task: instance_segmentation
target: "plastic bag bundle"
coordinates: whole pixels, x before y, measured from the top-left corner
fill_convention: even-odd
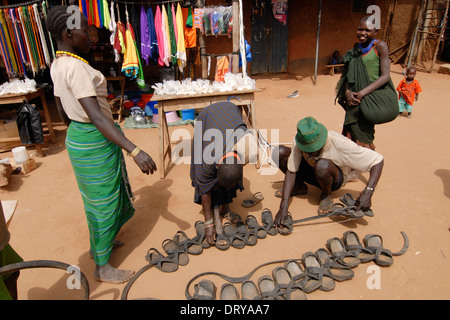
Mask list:
[[[0,95],[11,94],[16,94],[32,92],[36,91],[36,83],[34,79],[29,79],[27,78],[23,80],[24,81],[17,79],[10,82],[6,82],[1,85],[0,86]]]
[[[208,7],[204,8],[203,13],[202,19],[203,23],[203,31],[205,35],[216,35],[214,36],[230,34],[228,35],[231,36],[231,33],[229,33],[229,29],[232,18],[232,6],[227,7],[221,6],[216,6],[214,7]]]
[[[237,91],[255,89],[256,81],[247,76],[243,77],[243,74],[234,74],[229,72],[224,75],[224,82],[219,82],[215,81],[212,83],[206,79],[200,79],[193,81],[189,78],[182,81],[174,80],[165,80],[161,83],[155,83],[152,87],[154,90],[154,94],[159,95],[190,95],[211,93],[216,92]]]

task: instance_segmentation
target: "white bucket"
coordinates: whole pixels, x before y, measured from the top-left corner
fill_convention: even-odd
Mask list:
[[[16,163],[19,164],[25,163],[29,158],[28,155],[26,148],[23,146],[19,147],[17,147],[12,149],[13,156],[15,160]]]

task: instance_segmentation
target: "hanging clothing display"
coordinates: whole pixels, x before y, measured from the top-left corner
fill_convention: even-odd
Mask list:
[[[147,65],[148,65],[150,56],[151,47],[149,29],[147,16],[147,12],[145,10],[143,4],[141,7],[140,19],[141,41],[141,55],[144,60],[145,60],[146,64]]]
[[[134,79],[136,78],[139,70],[139,63],[136,50],[132,32],[132,28],[131,24],[127,23],[126,38],[126,49],[124,55],[122,66],[122,72],[127,76]]]
[[[272,9],[274,18],[279,21],[283,24],[286,25],[287,19],[288,1],[286,0],[272,0]]]
[[[153,62],[157,63],[159,54],[158,48],[158,44],[155,25],[154,16],[151,8],[150,6],[147,10],[147,22],[149,29],[150,54],[150,58]]]
[[[177,43],[174,25],[175,25],[173,17],[173,10],[168,10],[167,14],[168,18],[168,29],[169,35],[168,35],[170,46],[170,60],[174,66],[177,62]]]
[[[177,32],[178,37],[177,38],[177,62],[180,72],[183,72],[183,70],[186,65],[186,52],[184,35],[183,18],[180,4],[178,3],[177,7],[176,18],[176,25],[178,25]]]
[[[168,21],[168,17],[167,12],[164,5],[163,7],[162,5],[162,22],[161,27],[163,35],[164,49],[164,54],[163,59],[165,66],[169,66],[171,54],[170,35]]]
[[[157,38],[158,46],[158,64],[159,66],[163,66],[165,64],[164,59],[164,54],[165,50],[164,45],[164,33],[162,27],[162,13],[159,5],[157,8],[155,14],[155,30]]]
[[[227,56],[223,56],[217,60],[217,65],[216,70],[215,81],[220,82],[224,82],[224,78],[225,74],[229,72],[229,60]]]
[[[44,20],[47,13],[47,5],[45,1],[38,3],[27,5],[10,6],[0,9],[0,48],[4,65],[7,73],[10,78],[17,77],[22,77],[27,78],[30,74],[34,75],[39,72],[49,67],[54,56],[54,49]]]

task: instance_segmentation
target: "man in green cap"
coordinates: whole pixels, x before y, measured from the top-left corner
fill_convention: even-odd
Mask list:
[[[274,221],[276,226],[280,227],[288,215],[289,196],[307,194],[307,187],[306,182],[322,190],[317,214],[326,214],[332,211],[333,205],[332,192],[342,188],[349,180],[349,175],[352,170],[371,173],[367,184],[357,199],[357,210],[368,211],[371,206],[371,199],[382,172],[384,160],[382,155],[370,149],[359,146],[355,143],[341,134],[333,131],[329,131],[313,117],[306,117],[298,122],[297,129],[292,149],[284,146],[277,147],[273,153],[273,159],[285,175],[283,188],[274,194],[281,198],[280,207]]]

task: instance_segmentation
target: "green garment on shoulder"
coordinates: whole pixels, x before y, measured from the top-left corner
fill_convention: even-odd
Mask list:
[[[12,247],[8,244],[0,252],[0,267],[16,263],[23,262],[23,259],[16,253]],[[11,300],[12,298],[4,282],[7,279],[13,274],[10,274],[12,273],[0,275],[0,300]]]
[[[358,92],[366,87],[379,77],[375,74],[374,69],[370,63],[373,63],[378,58],[373,50],[369,54],[373,56],[365,59],[367,64],[363,61],[361,50],[356,43],[354,48],[346,53],[343,57],[344,63],[344,69],[336,88],[336,98],[338,102],[345,110],[345,115],[344,126],[351,131],[353,137],[358,140],[365,143],[372,143],[374,139],[375,125],[389,122],[395,119],[398,114],[398,101],[396,91],[391,79],[385,84],[362,99],[360,104],[356,106],[352,106],[348,105],[345,95],[346,88],[354,92]],[[372,70],[370,77],[368,70]]]

